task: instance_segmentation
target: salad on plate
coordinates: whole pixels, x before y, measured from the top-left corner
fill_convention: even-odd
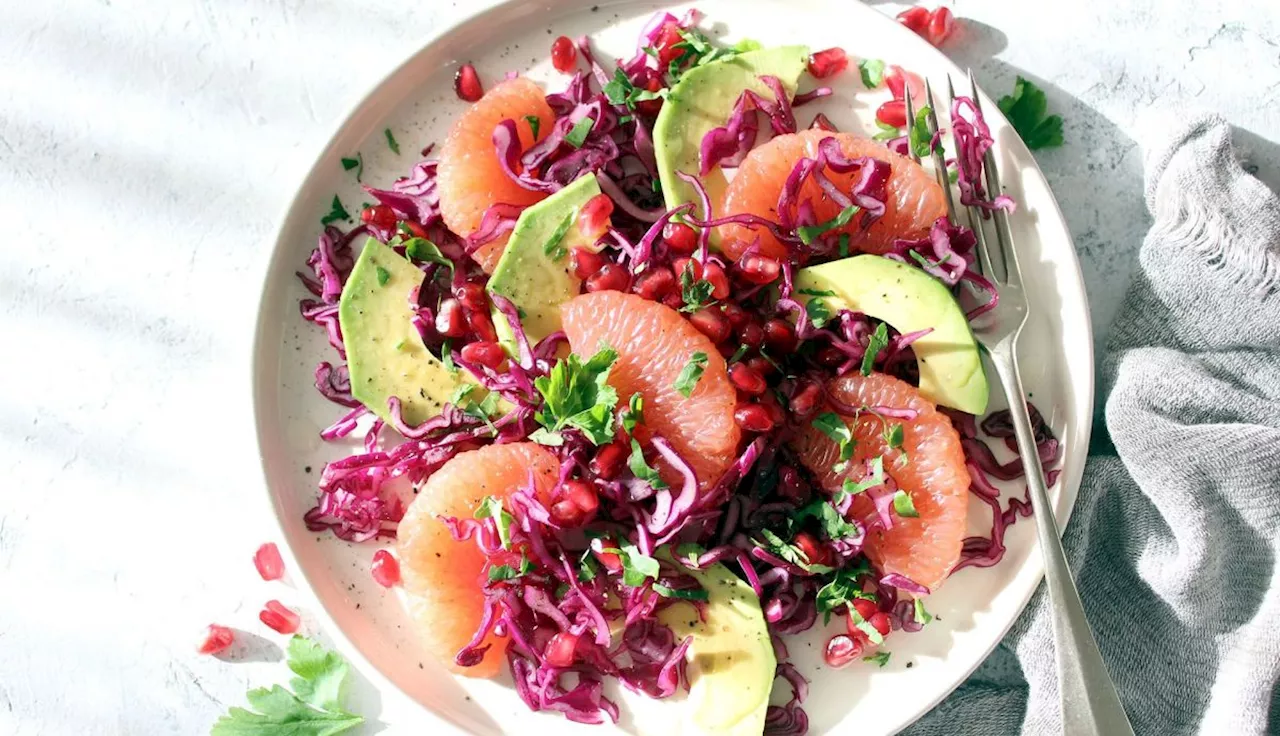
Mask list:
[[[1015,202],[982,186],[981,158],[993,139],[971,100],[958,97],[939,136],[905,115],[905,94],[923,108],[922,81],[905,69],[831,49],[718,42],[699,29],[697,16],[659,13],[646,25],[632,59],[612,61],[594,55],[588,38],[555,40],[551,58],[567,82],[552,92],[515,73],[485,91],[474,67],[459,69],[455,91],[471,105],[407,175],[384,188],[364,185],[371,200],[349,231],[328,224],[307,264],[302,316],[325,331],[337,357],[316,367],[315,388],[348,411],[321,434],[331,442],[364,431],[362,450],[326,465],[306,525],[352,543],[394,537],[394,555],[380,549],[372,572],[383,586],[400,585],[417,636],[442,667],[472,678],[509,673],[524,704],[588,724],[618,720],[613,684],[656,699],[687,691],[686,732],[804,734],[807,680],[788,660],[788,636],[826,626],[829,667],[885,665],[892,641],[931,624],[928,599],[956,570],[1000,562],[1004,529],[1031,510],[1025,499],[1003,505],[993,481],[1019,478],[1018,462],[1000,463],[983,436],[1014,443],[1006,415],[987,412],[988,385],[970,323],[994,306],[999,294],[973,267],[974,234],[948,220],[942,186],[955,183],[962,204],[1012,209]],[[821,111],[830,83],[889,89],[873,138],[838,130]],[[992,508],[990,535],[968,535],[971,496]],[[949,144],[947,172],[934,172],[912,159]],[[1037,413],[1039,453],[1053,463],[1060,447]]]

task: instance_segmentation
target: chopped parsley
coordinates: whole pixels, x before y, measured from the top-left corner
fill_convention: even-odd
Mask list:
[[[836,296],[835,290],[825,289],[802,288],[798,290],[798,293],[811,296],[825,297],[830,296]]]
[[[632,395],[630,399],[628,408],[621,413],[619,417],[624,431],[629,435],[633,434],[634,430],[638,424],[643,423],[643,395],[637,392]]]
[[[581,148],[592,131],[595,123],[595,119],[588,117],[584,117],[575,123],[568,133],[565,135],[564,140],[575,149]]]
[[[453,262],[442,254],[438,246],[431,241],[424,238],[413,237],[404,242],[407,255],[412,259],[421,262],[430,262],[445,266],[453,270],[454,266]]]
[[[880,651],[873,655],[864,657],[862,661],[869,662],[875,662],[882,668],[887,665],[890,659],[891,653],[886,651]]]
[[[883,436],[890,449],[901,449],[904,441],[904,426],[900,423],[893,423],[886,426]]]
[[[473,514],[476,519],[492,518],[498,533],[502,548],[508,550],[510,541],[510,528],[514,521],[514,517],[504,509],[502,501],[493,496],[488,496],[482,501]]]
[[[883,456],[878,456],[871,461],[871,472],[860,481],[854,482],[849,478],[845,478],[840,489],[836,495],[835,500],[838,504],[847,496],[857,495],[875,487],[883,485],[886,480],[883,467]]]
[[[818,298],[810,299],[806,304],[806,313],[815,328],[821,328],[829,322],[834,315],[830,307],[824,299]]]
[[[544,253],[554,261],[560,261],[567,255],[567,251],[563,246],[563,241],[573,223],[574,217],[574,213],[570,212],[563,218],[544,245]]]
[[[390,128],[386,128],[384,131],[384,135],[388,146],[396,155],[400,155],[400,148]]]
[[[518,568],[514,568],[508,565],[501,565],[490,567],[488,574],[488,581],[491,583],[502,581],[509,581],[523,576],[527,574],[532,570],[533,566],[527,555],[522,552],[521,556],[521,560]]]
[[[893,497],[893,506],[895,511],[900,517],[909,518],[918,518],[919,514],[915,507],[912,499],[909,493],[904,490],[898,490]]]
[[[629,468],[635,477],[649,484],[651,488],[658,490],[667,488],[668,484],[661,478],[657,470],[648,464],[645,459],[639,442],[633,438],[631,442],[632,452],[628,461]]]
[[[389,282],[391,275],[387,269],[379,265],[376,268],[375,272],[377,281],[380,286],[384,286]]]
[[[846,605],[854,599],[863,599],[876,601],[876,595],[864,591],[858,581],[860,577],[869,573],[870,569],[864,559],[848,567],[836,570],[831,580],[818,590],[816,598],[817,611],[824,615],[824,624],[829,622],[831,613],[841,606]]]
[[[873,140],[882,141],[892,140],[901,136],[900,128],[876,120],[876,124],[879,131],[873,136]]]
[[[333,222],[341,220],[350,221],[352,218],[341,202],[338,196],[334,195],[329,213],[321,218],[322,225],[328,225]]]
[[[844,209],[833,218],[824,223],[810,226],[803,226],[796,229],[797,235],[805,245],[811,244],[824,234],[831,230],[843,227],[849,223],[852,218],[861,209],[856,205],[850,205]]]
[[[615,69],[614,78],[603,86],[603,91],[610,103],[614,105],[624,105],[634,111],[636,103],[660,98],[666,96],[667,90],[662,90],[654,92],[636,87],[620,67]]]
[[[1064,142],[1061,117],[1057,115],[1047,115],[1047,100],[1044,92],[1033,83],[1018,75],[1012,94],[1001,98],[997,103],[1000,110],[1008,119],[1015,130],[1031,150],[1061,146]]]
[[[851,237],[848,233],[844,233],[839,236],[838,247],[838,253],[841,258],[850,256],[850,245]]]
[[[539,117],[535,115],[527,115],[524,119],[529,125],[533,138],[537,140],[540,130],[540,126],[541,122]]]
[[[796,545],[784,541],[777,535],[765,527],[760,530],[765,542],[756,541],[757,545],[785,561],[809,572],[820,573],[830,572],[834,569],[825,565],[811,563],[802,549]]]
[[[664,597],[688,600],[694,600],[705,601],[709,600],[709,592],[703,588],[687,589],[673,589],[661,584],[655,583],[650,587],[656,592]]]
[[[742,359],[749,350],[749,346],[745,344],[740,344],[728,361],[729,364],[735,363]]]
[[[875,362],[879,355],[888,345],[887,325],[882,322],[876,328],[870,336],[861,364],[861,373],[865,376],[870,376]]]
[[[544,401],[534,417],[543,426],[530,437],[544,444],[563,442],[559,432],[570,427],[580,430],[588,440],[597,445],[608,443],[613,439],[613,412],[618,400],[617,391],[606,383],[609,373],[618,356],[617,352],[605,345],[585,363],[575,354],[571,354],[553,366],[549,375],[534,379],[534,384]]]
[[[708,357],[706,353],[699,351],[692,354],[688,362],[681,370],[673,386],[683,397],[690,397],[701,377],[708,362]]]
[[[841,472],[851,457],[856,443],[849,428],[839,416],[832,412],[824,412],[813,419],[811,424],[838,445],[839,459],[832,469],[836,472]]]
[[[921,598],[914,598],[914,617],[916,622],[922,625],[930,623],[934,618],[925,608]]]
[[[632,587],[638,587],[642,585],[649,579],[657,580],[660,573],[660,565],[656,559],[641,552],[637,546],[628,542],[624,542],[619,546],[621,563],[623,568],[623,581],[625,585]]]
[[[452,376],[456,376],[459,370],[453,360],[452,356],[451,341],[446,338],[443,342],[441,348],[441,360],[448,373]]]
[[[690,260],[685,266],[680,275],[682,298],[685,304],[680,311],[685,312],[694,312],[713,302],[712,295],[714,288],[713,284],[705,279],[694,279],[694,261]]]
[[[931,111],[930,106],[924,105],[917,111],[914,121],[908,121],[909,126],[908,133],[908,144],[917,158],[925,158],[931,155],[931,137],[928,131],[927,117]]]
[[[357,170],[356,177],[357,182],[361,181],[363,170],[363,164],[362,155],[357,151],[357,158],[353,158],[345,157],[341,158],[341,165],[345,171]]]
[[[815,499],[799,511],[793,519],[793,523],[801,523],[810,518],[817,520],[827,538],[833,541],[858,537],[862,531],[858,525],[845,519],[832,504],[823,499]]]
[[[879,87],[883,83],[885,67],[885,63],[881,60],[877,59],[863,59],[858,62],[858,66],[862,82],[865,87],[869,89],[874,89]]]

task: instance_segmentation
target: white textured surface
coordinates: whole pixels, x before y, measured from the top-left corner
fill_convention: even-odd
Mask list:
[[[434,0],[305,1],[59,0],[45,3],[8,1],[0,11],[0,216],[8,225],[0,276],[0,471],[0,734],[200,733],[251,685],[284,680],[278,636],[255,638],[226,661],[193,655],[192,638],[211,620],[263,633],[255,614],[266,597],[293,598],[289,587],[259,582],[248,558],[271,531],[259,483],[248,405],[248,346],[259,277],[278,212],[338,118],[371,83],[457,7]],[[1240,142],[1269,183],[1280,178],[1280,23],[1270,1],[1117,3],[1086,0],[1049,9],[1032,2],[957,2],[968,29],[946,47],[994,93],[1009,89],[1017,72],[1037,80],[1066,119],[1067,147],[1038,155],[1077,238],[1098,327],[1105,325],[1119,300],[1147,217],[1142,204],[1139,143],[1146,126],[1191,104],[1219,110],[1246,131]],[[355,706],[394,733],[411,733],[414,709],[395,693],[376,693],[358,675],[353,682]]]

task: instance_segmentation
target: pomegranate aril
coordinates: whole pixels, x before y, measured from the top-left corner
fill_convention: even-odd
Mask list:
[[[819,79],[830,77],[844,70],[848,65],[848,58],[846,52],[838,46],[813,53],[808,60],[808,69],[811,75]]]
[[[477,73],[473,65],[468,63],[462,65],[456,74],[454,82],[456,95],[464,101],[476,102],[483,96],[484,92]]]
[[[610,291],[626,291],[630,283],[630,278],[625,268],[617,263],[606,263],[594,274],[586,280],[586,287],[589,292]]]
[[[905,127],[906,121],[906,114],[905,101],[898,99],[884,102],[877,110],[875,116],[878,121],[888,126],[899,128]]]
[[[749,432],[762,433],[770,431],[774,427],[774,422],[766,408],[758,404],[748,403],[740,403],[735,410],[734,415],[735,421],[741,429]]]
[[[562,631],[554,635],[548,643],[544,655],[545,662],[550,666],[562,668],[572,665],[579,636],[571,633]]]
[[[685,273],[688,272],[691,278],[695,281],[702,279],[703,275],[703,267],[700,262],[688,257],[681,257],[673,259],[672,268],[678,279],[683,279]]]
[[[673,309],[679,310],[685,306],[683,298],[679,291],[672,291],[665,296],[660,302]]]
[[[227,627],[211,623],[206,629],[202,638],[197,647],[197,653],[208,655],[219,653],[231,646],[235,639],[235,631]]]
[[[590,462],[590,470],[598,477],[605,480],[611,480],[617,477],[628,458],[628,450],[623,444],[611,443],[600,448]]]
[[[634,292],[644,298],[653,301],[659,301],[678,286],[675,275],[670,270],[662,266],[658,266],[646,271],[638,276],[633,287]]]
[[[622,571],[622,564],[620,558],[616,553],[595,551],[593,546],[593,554],[600,563],[610,572],[616,573]],[[600,548],[605,549],[617,549],[617,543],[612,539],[608,537],[604,537],[600,539]]]
[[[284,563],[276,544],[269,542],[260,546],[254,554],[254,564],[263,580],[270,581],[278,580],[284,576]]]
[[[706,262],[702,268],[702,278],[712,285],[711,295],[713,299],[719,300],[727,298],[731,294],[729,279],[723,268],[717,262]]]
[[[775,365],[770,361],[762,356],[754,356],[744,360],[745,364],[749,366],[761,375],[766,377],[774,373],[777,369]]]
[[[800,549],[810,564],[825,565],[830,564],[832,555],[829,549],[820,543],[811,535],[806,532],[799,532],[793,540],[794,545]]]
[[[847,358],[846,354],[837,348],[828,346],[821,349],[816,353],[815,358],[818,363],[825,367],[836,367],[845,362]]]
[[[824,650],[824,660],[829,667],[840,668],[846,666],[861,656],[863,649],[861,643],[848,635],[836,635],[829,640]]]
[[[671,62],[683,55],[683,50],[677,46],[684,41],[679,25],[674,21],[667,21],[663,26],[655,42],[655,46],[658,53],[659,68],[665,70]]]
[[[299,629],[301,619],[299,615],[276,600],[271,600],[266,603],[265,607],[259,614],[260,620],[266,625],[281,634],[293,634]]]
[[[873,601],[867,599],[856,598],[852,601],[851,605],[865,621],[880,612],[877,606]],[[853,628],[851,623],[851,629]]]
[[[758,321],[749,321],[742,325],[737,331],[740,342],[753,349],[760,348],[764,342],[764,329]]]
[[[361,212],[361,220],[366,224],[381,229],[391,230],[396,227],[397,217],[393,210],[387,206],[382,204],[364,208]]]
[[[923,36],[930,18],[930,12],[926,8],[917,6],[906,9],[897,15],[897,20],[913,32]]]
[[[483,286],[473,282],[467,282],[454,289],[454,295],[465,308],[470,311],[488,311],[490,306],[488,297]]]
[[[775,426],[779,425],[785,422],[787,416],[785,411],[777,400],[772,394],[766,393],[759,398],[759,402],[765,409]]]
[[[445,337],[456,338],[467,334],[467,319],[461,304],[456,298],[447,298],[442,301],[435,317],[435,330]]]
[[[896,65],[889,65],[885,74],[884,80],[895,100],[903,100],[905,92],[909,90],[913,101],[923,99],[924,95],[924,82],[919,76]]]
[[[572,73],[576,66],[577,49],[572,40],[566,36],[559,36],[553,43],[551,49],[551,58],[554,68],[564,73]]]
[[[739,391],[752,396],[758,396],[764,393],[767,388],[766,379],[745,363],[739,362],[730,366],[728,373],[730,380]]]
[[[470,362],[477,363],[496,371],[501,367],[506,358],[506,354],[502,347],[496,342],[488,341],[478,341],[465,346],[460,350],[462,358]]]
[[[732,302],[728,302],[720,306],[723,315],[728,319],[733,330],[739,330],[743,329],[750,319],[750,315],[747,311],[737,304]]]
[[[398,222],[397,227],[403,226],[405,228],[409,230],[413,237],[423,238],[427,238],[427,234],[425,228],[419,223],[409,220],[407,220]]]
[[[929,17],[926,30],[924,34],[927,40],[934,46],[941,46],[954,31],[955,20],[951,10],[945,7],[937,7]]]
[[[472,331],[483,341],[495,342],[499,339],[490,315],[487,311],[471,311],[466,313],[467,322]]]
[[[690,322],[715,343],[720,343],[729,337],[731,330],[730,323],[724,315],[714,308],[703,308],[693,314],[689,317]]]
[[[572,248],[570,254],[571,264],[575,276],[581,280],[586,280],[600,270],[608,260],[602,255],[583,248]]]
[[[605,234],[611,225],[611,216],[614,210],[613,200],[607,195],[602,193],[594,196],[581,207],[578,217],[578,227],[583,236],[593,243]]]
[[[780,263],[776,259],[756,253],[744,255],[737,265],[740,277],[753,284],[762,285],[771,283],[777,279],[781,270]]]
[[[663,102],[663,98],[657,98],[653,99],[636,102],[636,111],[648,116],[656,116],[661,110]],[[644,87],[648,92],[657,92],[662,89],[662,85],[658,78],[654,77],[648,80]],[[662,68],[667,68],[665,63]]]
[[[385,588],[392,588],[400,582],[400,570],[398,561],[387,549],[379,549],[374,554],[371,565],[371,575],[378,584]]]
[[[886,613],[878,611],[865,619],[883,636],[887,636],[891,631],[891,620]]]
[[[598,495],[594,487],[588,483],[578,480],[568,480],[561,485],[561,494],[564,500],[571,502],[582,514],[588,517],[593,517],[599,507],[599,500]]]
[[[561,500],[552,504],[550,510],[550,515],[553,521],[562,527],[575,527],[581,525],[585,520],[581,511],[572,501],[566,500]]]
[[[811,381],[806,381],[797,385],[790,400],[790,410],[800,418],[807,418],[815,412],[819,404],[822,393],[821,384]]]
[[[663,237],[668,246],[673,252],[683,254],[691,254],[697,249],[697,233],[689,226],[683,223],[671,221],[663,227]]]
[[[794,330],[790,323],[782,319],[774,318],[767,321],[764,326],[764,335],[766,344],[773,353],[779,355],[789,354],[796,349],[798,341]]]

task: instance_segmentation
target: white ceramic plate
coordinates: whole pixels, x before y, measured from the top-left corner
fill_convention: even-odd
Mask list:
[[[490,83],[512,69],[558,90],[568,78],[550,68],[548,48],[554,36],[589,34],[602,59],[631,56],[640,27],[660,7],[680,14],[688,5],[604,0],[510,0],[443,31],[380,82],[343,122],[306,177],[282,224],[260,304],[253,377],[259,442],[270,499],[300,576],[315,595],[318,615],[349,658],[379,683],[389,682],[422,705],[419,727],[440,729],[440,718],[470,733],[602,732],[546,714],[531,714],[505,682],[457,679],[437,668],[422,654],[397,599],[374,584],[367,569],[375,545],[351,545],[306,531],[301,519],[316,497],[315,482],[324,463],[351,451],[356,446],[323,444],[317,436],[340,412],[312,389],[312,369],[320,359],[334,359],[322,334],[299,318],[297,304],[304,292],[292,274],[304,265],[335,192],[353,213],[366,198],[338,158],[362,152],[365,182],[384,186],[410,169],[420,148],[441,139],[464,104],[455,98],[451,80],[460,61],[472,61]],[[887,646],[893,657],[884,669],[867,664],[834,671],[821,667],[821,645],[830,632],[818,627],[788,643],[794,660],[812,684],[807,708],[813,732],[891,733],[914,721],[949,693],[988,655],[1024,607],[1042,575],[1031,523],[1021,522],[1009,532],[1007,556],[996,568],[962,570],[928,602],[938,621],[915,635],[895,635]],[[1090,324],[1080,271],[1065,223],[1035,162],[989,98],[983,100],[1007,190],[1020,204],[1012,223],[1029,289],[1038,300],[1023,339],[1022,373],[1029,392],[1065,445],[1064,471],[1056,491],[1058,517],[1064,521],[1076,496],[1088,443],[1093,386]],[[750,37],[769,45],[805,43],[815,50],[840,45],[859,58],[881,58],[937,80],[965,77],[946,57],[883,14],[849,0],[703,0],[704,28],[729,41]],[[837,95],[798,114],[803,127],[819,109],[845,130],[869,130],[873,110],[888,93],[862,93],[853,68],[836,80]],[[679,701],[656,702],[624,695],[622,728],[629,732],[671,734],[679,721]],[[973,531],[985,533],[991,520],[986,507],[974,502],[970,517]],[[385,144],[383,130],[390,127],[403,151],[395,156]],[[993,409],[1002,405],[993,379]]]

